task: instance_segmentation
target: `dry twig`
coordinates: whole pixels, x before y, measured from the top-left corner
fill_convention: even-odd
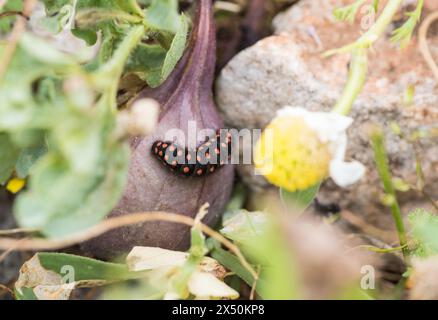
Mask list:
[[[71,246],[91,239],[117,228],[129,226],[152,221],[163,221],[183,224],[192,227],[196,225],[203,232],[212,238],[218,241],[235,254],[241,263],[252,275],[256,280],[259,276],[247,261],[237,246],[217,232],[206,225],[201,223],[197,223],[193,218],[181,215],[165,212],[142,212],[108,219],[103,221],[99,224],[87,230],[78,233],[66,239],[54,240],[34,238],[21,239],[7,238],[0,238],[0,249],[4,250],[21,251],[30,251],[55,250]]]
[[[438,67],[434,60],[427,42],[427,34],[430,27],[438,18],[438,10],[429,15],[424,21],[420,27],[419,32],[419,49],[437,81],[438,81]]]

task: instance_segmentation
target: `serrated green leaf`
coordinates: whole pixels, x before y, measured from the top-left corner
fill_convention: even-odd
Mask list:
[[[393,31],[391,39],[392,42],[399,42],[401,47],[402,48],[406,47],[410,41],[413,33],[417,24],[421,18],[422,11],[424,2],[424,0],[419,0],[415,11],[407,13],[408,19],[402,26]]]
[[[181,58],[185,50],[186,46],[189,27],[188,21],[186,17],[182,14],[180,26],[173,40],[170,48],[167,53],[166,57],[164,61],[162,70],[161,75],[161,82],[165,81],[171,73]]]

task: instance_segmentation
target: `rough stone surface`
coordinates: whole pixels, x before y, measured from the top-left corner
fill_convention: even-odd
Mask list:
[[[348,75],[349,53],[325,58],[320,55],[328,49],[337,48],[354,41],[362,33],[359,15],[355,25],[335,21],[331,14],[334,8],[352,3],[348,0],[303,0],[275,18],[274,23],[276,34],[262,40],[255,45],[239,54],[224,68],[217,82],[217,102],[229,126],[240,128],[264,128],[279,109],[286,105],[301,106],[311,110],[330,110],[340,95]],[[385,129],[391,168],[394,175],[414,184],[416,180],[414,144],[396,136],[389,127],[391,122],[397,122],[405,133],[438,127],[438,96],[437,83],[418,50],[418,42],[415,36],[407,48],[402,50],[389,41],[392,31],[400,21],[391,26],[385,36],[375,44],[369,55],[369,70],[368,79],[362,93],[357,100],[351,114],[356,120],[350,131],[348,157],[362,162],[367,166],[368,172],[361,182],[345,190],[340,190],[329,180],[324,186],[321,194],[322,200],[339,202],[343,206],[362,214],[370,222],[385,228],[391,224],[389,215],[383,212],[380,202],[381,186],[375,167],[366,128],[371,124],[379,124]],[[427,191],[438,199],[438,146],[436,137],[422,140],[415,145],[421,157],[427,182]],[[268,183],[259,176],[254,176],[252,166],[239,167],[241,177],[251,187],[259,190],[267,187]],[[438,27],[430,29],[429,42],[432,53],[438,59]],[[417,192],[408,192],[400,196],[402,204],[406,205],[421,198]],[[412,104],[407,106],[404,101],[405,92],[409,86],[415,86],[415,96]],[[431,11],[427,8],[425,15]]]

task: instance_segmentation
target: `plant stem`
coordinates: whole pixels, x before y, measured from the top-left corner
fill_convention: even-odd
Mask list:
[[[355,100],[362,90],[366,80],[368,65],[367,51],[364,47],[360,47],[355,49],[352,55],[352,60],[350,68],[348,81],[340,98],[337,102],[332,112],[338,113],[344,115],[348,115],[353,105]]]
[[[342,94],[332,111],[344,115],[348,115],[357,97],[362,90],[365,83],[368,68],[367,57],[367,49],[373,45],[384,32],[398,10],[403,0],[390,0],[377,20],[370,29],[355,42],[339,49],[328,51],[324,56],[329,56],[333,54],[353,51],[352,55],[349,78]]]
[[[403,0],[390,0],[385,7],[383,11],[377,20],[373,25],[364,35],[359,38],[358,42],[366,44],[371,45],[384,33],[388,25],[391,23],[394,16],[397,12],[401,4],[402,4]]]
[[[375,160],[378,171],[386,193],[388,195],[393,199],[390,206],[393,218],[395,222],[401,248],[402,248],[403,255],[407,263],[409,252],[407,244],[407,238],[399,204],[397,200],[397,196],[392,180],[392,176],[389,168],[387,152],[386,151],[383,134],[380,129],[375,129],[371,136],[372,145],[373,147]]]

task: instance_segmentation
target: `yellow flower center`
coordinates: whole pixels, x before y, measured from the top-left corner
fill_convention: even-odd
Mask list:
[[[328,176],[328,170],[331,157],[330,151],[328,145],[321,142],[316,132],[309,127],[302,118],[295,116],[286,116],[274,119],[264,131],[256,147],[254,158],[255,166],[267,179],[270,183],[283,188],[291,192],[308,189],[320,182]]]

